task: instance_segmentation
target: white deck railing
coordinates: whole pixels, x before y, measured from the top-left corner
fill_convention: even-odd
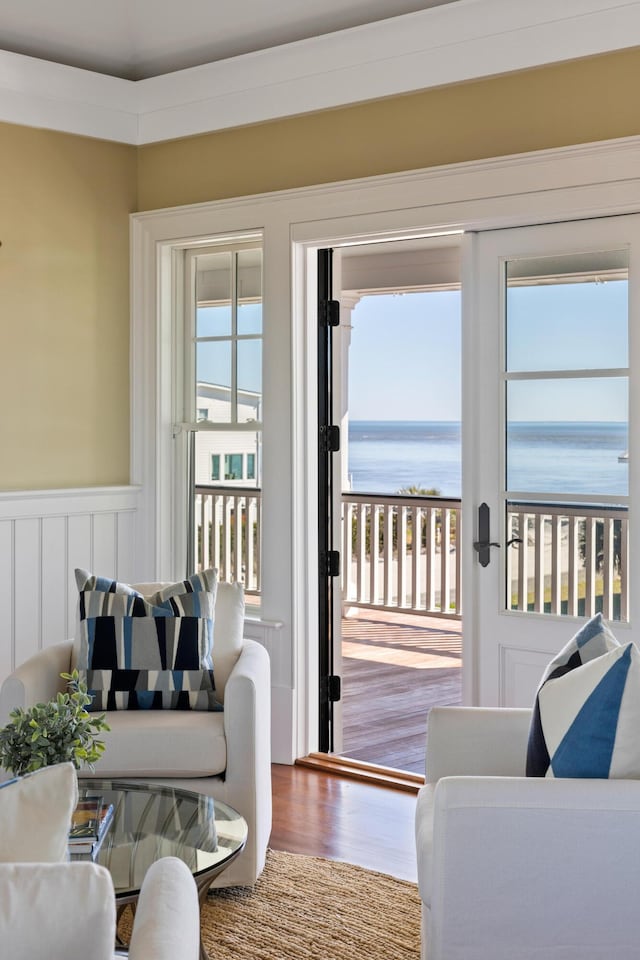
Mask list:
[[[259,594],[261,587],[260,572],[262,491],[254,488],[195,486],[196,569],[217,568],[220,580],[238,581],[244,583],[246,594]]]
[[[369,607],[435,616],[460,617],[460,553],[459,545],[461,500],[436,497],[342,493],[342,595],[345,606]]]
[[[462,615],[460,581],[461,551],[459,547],[461,500],[452,498],[352,493],[342,493],[342,594],[344,606],[371,608],[458,619]],[[507,606],[513,610],[589,616],[601,609],[605,618],[628,621],[628,512],[623,508],[571,507],[520,502],[509,504],[507,539],[520,536],[526,543],[513,545],[506,552],[508,593]],[[242,581],[248,594],[261,594],[260,560],[262,492],[255,488],[197,486],[196,491],[196,559],[198,568],[217,566],[221,579]]]
[[[628,512],[625,508],[585,507],[511,502],[509,506],[507,539],[519,536],[525,543],[515,545],[507,551],[507,584],[511,584],[511,596],[506,599],[511,609],[589,617],[600,610],[606,619],[628,621]]]

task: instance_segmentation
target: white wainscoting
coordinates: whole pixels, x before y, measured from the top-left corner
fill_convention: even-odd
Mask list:
[[[51,491],[31,491],[0,494],[0,682],[18,665],[40,649],[73,635],[75,627],[77,599],[74,571],[78,566],[106,576],[130,582],[136,578],[135,538],[139,488],[127,486]]]

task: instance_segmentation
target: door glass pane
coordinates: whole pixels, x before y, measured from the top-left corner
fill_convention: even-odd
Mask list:
[[[507,267],[507,370],[512,371],[619,368],[628,366],[627,301],[628,288],[627,273],[627,251],[566,257],[529,259],[508,262]]]
[[[199,255],[196,259],[196,337],[227,336],[231,335],[232,314],[231,301],[232,265],[230,252]]]
[[[513,542],[506,553],[505,605],[509,610],[591,617],[599,609],[607,619],[628,619],[628,392],[628,255],[625,250],[517,260],[506,263],[505,332],[505,432],[506,540]]]
[[[196,343],[196,409],[201,413],[207,412],[207,416],[198,418],[216,422],[231,422],[232,416],[231,391],[231,341],[205,341]]]
[[[625,456],[628,445],[628,379],[622,378],[541,379],[512,381],[507,384],[507,418],[506,431],[507,453],[507,489],[513,491],[563,494],[628,495],[628,464]]]

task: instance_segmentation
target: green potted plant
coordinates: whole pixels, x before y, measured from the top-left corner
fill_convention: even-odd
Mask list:
[[[90,713],[85,709],[93,698],[88,694],[85,682],[79,679],[78,670],[60,675],[67,682],[68,692],[60,692],[55,700],[37,704],[26,710],[18,707],[10,713],[11,720],[0,732],[0,766],[17,776],[57,763],[71,761],[77,769],[84,765],[92,769],[104,751],[106,745],[96,736],[102,731],[110,729],[103,714],[98,715]]]

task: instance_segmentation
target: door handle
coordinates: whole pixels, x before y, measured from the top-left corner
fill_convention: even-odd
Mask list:
[[[478,554],[478,562],[484,567],[488,566],[490,559],[490,547],[501,547],[500,542],[490,541],[490,509],[487,503],[483,502],[478,509],[478,540],[473,542],[473,546]],[[507,547],[517,543],[523,543],[521,537],[513,536],[506,544]]]

